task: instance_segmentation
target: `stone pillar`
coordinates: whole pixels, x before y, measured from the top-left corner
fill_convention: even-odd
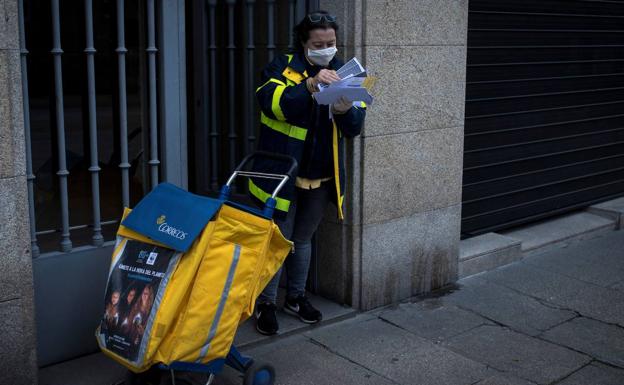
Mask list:
[[[30,243],[25,154],[24,129],[21,81],[18,19],[18,4],[16,0],[0,0],[0,249],[2,253],[0,257],[0,383],[14,385],[37,384],[37,370],[35,346],[32,265]]]
[[[342,26],[338,39],[346,59],[356,55],[371,73],[380,79],[373,92],[377,100],[369,109],[363,134],[348,144],[348,173],[347,218],[341,225],[329,214],[318,234],[319,276],[321,294],[361,309],[370,309],[431,291],[456,281],[460,233],[466,52],[468,0],[355,0],[333,1],[320,0],[321,7],[337,15]]]

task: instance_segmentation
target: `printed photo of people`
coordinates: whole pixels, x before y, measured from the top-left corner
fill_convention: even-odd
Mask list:
[[[104,313],[100,325],[99,336],[104,343],[106,348],[131,361],[137,361],[139,352],[152,312],[157,311],[154,307],[154,302],[164,276],[176,251],[133,240],[128,240],[109,278],[105,299]]]

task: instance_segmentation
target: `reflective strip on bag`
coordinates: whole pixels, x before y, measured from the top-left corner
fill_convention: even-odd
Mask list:
[[[201,363],[206,356],[210,348],[211,343],[215,337],[224,308],[229,296],[230,290],[231,288],[241,252],[241,246],[236,243],[233,255],[232,260],[224,288],[223,289],[217,310],[210,329],[209,334],[205,342],[200,351],[199,357],[196,361],[196,363]]]

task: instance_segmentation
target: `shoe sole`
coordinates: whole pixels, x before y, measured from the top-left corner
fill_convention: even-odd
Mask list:
[[[276,335],[278,331],[277,330],[274,332],[267,332],[259,328],[257,324],[256,323],[256,327],[255,327],[258,332],[263,335],[268,336]]]
[[[302,317],[296,312],[285,306],[283,309],[285,313],[296,317],[299,318],[300,321],[307,324],[314,324],[319,322],[323,319],[322,318],[318,320],[309,320],[305,319]]]

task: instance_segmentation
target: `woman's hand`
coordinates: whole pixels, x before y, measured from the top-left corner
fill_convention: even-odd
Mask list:
[[[332,104],[332,112],[336,114],[343,114],[345,113],[352,107],[353,103],[344,97],[341,97],[338,101]]]
[[[334,70],[323,69],[319,71],[319,73],[313,78],[315,79],[317,83],[330,84],[333,82],[340,80],[339,76],[337,74]]]
[[[318,85],[322,83],[323,84],[330,84],[333,82],[340,80],[340,79],[334,70],[322,69],[317,75],[311,78],[308,78],[307,83],[308,89],[314,92],[318,90]]]

